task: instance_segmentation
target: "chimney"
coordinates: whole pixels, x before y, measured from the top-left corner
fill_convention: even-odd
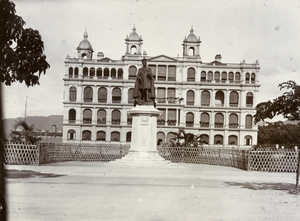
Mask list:
[[[222,56],[219,54],[218,53],[215,57],[215,61],[220,62],[221,62]]]
[[[104,57],[104,53],[102,52],[98,52],[97,54],[97,58],[100,59]]]

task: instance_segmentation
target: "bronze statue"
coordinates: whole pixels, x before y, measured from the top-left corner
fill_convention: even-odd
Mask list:
[[[138,71],[138,75],[137,73],[135,84],[133,98],[135,99],[134,106],[136,106],[136,104],[141,105],[155,105],[154,98],[155,100],[155,94],[154,81],[152,72],[151,68],[147,67],[147,59],[143,58],[142,61],[143,67],[141,67]]]

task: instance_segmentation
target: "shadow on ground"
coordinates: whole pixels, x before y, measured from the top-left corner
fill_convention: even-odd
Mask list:
[[[24,178],[37,177],[46,178],[50,178],[64,176],[64,175],[55,174],[47,173],[42,173],[34,171],[28,170],[5,170],[5,177],[8,178],[15,179]]]

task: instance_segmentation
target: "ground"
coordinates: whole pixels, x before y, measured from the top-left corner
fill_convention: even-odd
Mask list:
[[[268,220],[272,221],[281,220],[299,220],[300,214],[300,195],[291,193],[291,191],[295,186],[295,173],[273,173],[244,171],[236,168],[196,164],[172,164],[136,166],[123,165],[119,160],[114,162],[70,162],[51,164],[41,166],[11,165],[6,165],[7,187],[8,220],[18,221],[51,220],[131,220],[142,221],[223,220]]]

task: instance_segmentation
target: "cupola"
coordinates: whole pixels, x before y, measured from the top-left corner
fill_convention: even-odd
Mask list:
[[[91,44],[88,40],[88,34],[86,30],[85,31],[83,37],[85,38],[80,42],[77,48],[78,56],[78,58],[91,59],[92,59],[93,51],[92,45]]]
[[[132,30],[132,31],[129,36],[127,35],[125,40],[126,46],[126,55],[133,56],[141,56],[142,54],[142,45],[143,43],[142,36],[137,34],[135,26],[134,26]]]
[[[198,37],[194,34],[194,30],[195,29],[191,28],[190,33],[187,37],[184,38],[183,45],[183,56],[186,57],[193,57],[200,58],[200,46],[201,40],[200,42],[200,37]]]

